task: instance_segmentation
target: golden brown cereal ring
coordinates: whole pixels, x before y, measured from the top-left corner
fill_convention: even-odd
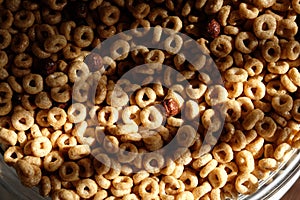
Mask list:
[[[208,15],[217,13],[222,7],[223,5],[223,0],[207,0],[205,4],[204,10],[207,15],[208,13]]]
[[[77,164],[79,165],[80,169],[80,174],[79,172],[80,177],[82,177],[86,178],[90,177],[94,174],[94,170],[92,161],[91,159],[87,157],[88,158],[84,158],[78,161]]]
[[[233,151],[239,151],[246,147],[247,143],[247,141],[245,136],[242,131],[238,130],[236,130],[229,143],[230,146],[232,147]]]
[[[43,89],[43,78],[38,74],[29,74],[25,76],[24,75],[22,82],[23,87],[25,91],[29,94],[36,94],[42,91]]]
[[[251,58],[247,60],[245,64],[245,68],[247,71],[249,76],[253,76],[258,75],[262,72],[263,68],[263,64],[259,59],[253,58]]]
[[[13,94],[13,92],[9,84],[5,82],[1,82],[3,83],[0,83],[0,92],[1,94],[0,99],[0,103],[6,103],[10,101],[11,101]]]
[[[52,149],[52,145],[49,139],[46,137],[41,136],[34,139],[31,145],[32,150],[31,150],[34,156],[39,157],[43,157],[50,153]]]
[[[292,6],[295,12],[297,12],[299,15],[300,11],[300,4],[299,0],[292,0],[291,4],[292,2]]]
[[[216,110],[211,109],[206,109],[202,115],[201,120],[204,127],[205,128],[213,132],[214,132],[220,129],[221,127],[221,119],[220,119],[215,111]]]
[[[239,32],[235,39],[235,45],[236,49],[243,53],[248,54],[254,51],[258,45],[258,41],[255,36],[255,35],[250,32]]]
[[[165,39],[164,44],[164,48],[168,53],[173,54],[177,54],[181,49],[183,44],[183,40],[181,36],[177,34],[171,34],[170,36]],[[175,45],[172,44],[175,43]]]
[[[113,187],[119,190],[123,190],[132,188],[133,186],[133,180],[128,176],[120,176],[118,177],[112,181],[112,183]]]
[[[235,185],[236,190],[240,193],[246,195],[254,193],[256,191],[258,187],[258,180],[255,176],[250,173],[243,173],[236,178]],[[248,184],[246,185],[243,183],[247,182]]]
[[[97,174],[102,175],[107,174],[109,172],[111,165],[111,159],[107,156],[109,155],[101,153],[96,155],[95,156],[95,157],[93,161],[93,165],[95,170],[97,173]]]
[[[61,50],[67,45],[67,41],[65,37],[62,35],[55,35],[48,37],[45,41],[44,43],[44,47],[45,51],[46,51],[50,53],[56,53]]]
[[[92,42],[94,38],[94,33],[91,27],[82,25],[82,26],[77,27],[74,31],[73,39],[75,44],[79,47],[83,48],[89,46]]]
[[[35,98],[35,101],[34,101],[37,107],[43,109],[48,109],[52,107],[52,102],[49,96],[46,92],[41,92],[37,94]]]
[[[139,194],[142,198],[147,197],[154,197],[158,195],[159,193],[159,185],[157,181],[155,179],[151,178],[145,178],[140,184],[138,187],[138,190]]]
[[[177,180],[174,176],[163,176],[159,183],[159,194],[160,196],[167,195],[177,195],[179,193],[184,191],[185,189],[185,187],[182,181],[181,180]]]
[[[279,114],[284,112],[286,111],[290,111],[292,109],[293,105],[293,100],[291,96],[287,94],[282,94],[284,95],[277,95],[272,98],[272,106]]]
[[[208,193],[212,190],[212,186],[210,185],[208,181],[206,181],[199,186],[195,188],[194,188],[192,192],[195,199],[199,199],[204,196],[204,195]]]
[[[268,8],[272,6],[276,1],[277,0],[254,0],[253,2],[255,6],[257,6],[259,8]]]
[[[5,151],[3,156],[5,163],[7,163],[9,165],[13,166],[16,162],[22,158],[23,158],[24,155],[21,147],[16,146],[12,146],[10,147]]]
[[[256,79],[252,79],[252,78],[250,79],[244,83],[244,92],[246,96],[253,100],[258,100],[262,99],[265,95],[265,85],[260,81]]]
[[[182,28],[182,23],[181,19],[177,16],[169,16],[165,18],[164,19],[164,20],[162,24],[163,29],[164,28],[171,29],[176,32],[179,32]]]
[[[24,160],[20,159],[21,160],[18,160],[14,167],[15,167],[17,173],[20,180],[22,184],[28,187],[32,187],[38,185],[39,181],[40,182],[42,175],[42,173],[40,167],[33,165]]]
[[[64,162],[64,158],[60,151],[51,151],[49,154],[44,157],[43,161],[43,165],[44,169],[50,172],[53,172],[59,169],[60,167]]]
[[[246,3],[240,3],[239,8],[239,14],[244,17],[248,19],[254,19],[258,16],[259,12],[259,9],[256,7],[250,4]]]
[[[55,72],[51,74],[46,77],[46,81],[45,81],[48,86],[51,87],[59,87],[65,85],[68,81],[68,77],[65,73],[61,72]]]
[[[161,126],[163,122],[163,118],[162,114],[158,108],[154,106],[149,106],[145,108],[140,112],[140,119],[143,126],[149,129],[155,129]]]
[[[55,87],[51,88],[50,94],[52,99],[53,100],[60,103],[65,103],[70,100],[71,96],[71,87],[67,84],[64,85],[59,87]],[[79,98],[78,95],[80,95],[75,92],[77,91],[75,90],[73,95],[75,101],[76,100],[81,99],[81,96]],[[78,85],[76,88],[79,89]],[[83,94],[79,94],[81,95]]]
[[[236,154],[236,163],[238,166],[240,171],[246,173],[252,173],[250,172],[254,171],[255,166],[254,159],[252,153],[246,150],[242,150]]]
[[[185,190],[192,191],[194,187],[195,188],[198,184],[198,178],[195,172],[191,170],[185,170],[180,177],[180,179],[185,185]]]
[[[264,117],[263,119],[259,121],[255,124],[255,128],[258,134],[264,138],[270,138],[274,135],[277,128],[277,126],[273,119],[270,117]]]
[[[0,12],[0,22],[1,20],[0,28],[3,29],[8,29],[12,26],[14,19],[14,17],[11,11],[7,9],[1,9]]]
[[[120,149],[117,156],[118,156],[118,161],[122,163],[130,163],[136,158],[138,151],[137,147],[133,144],[129,143],[122,143],[119,148],[121,148]],[[115,187],[118,189],[120,188]]]
[[[128,42],[124,40],[121,39],[116,41],[111,45],[110,50],[111,54],[111,58],[114,60],[123,60],[127,57],[129,52],[130,52],[130,46]]]
[[[49,8],[48,7],[44,7],[41,12],[42,18],[47,24],[51,25],[55,25],[61,22],[62,19],[62,15],[60,11],[56,11]]]
[[[67,0],[58,1],[56,0],[48,0],[50,1],[45,1],[45,2],[51,9],[59,11],[63,10],[63,9],[67,4]]]
[[[23,33],[19,33],[15,35],[14,35],[11,42],[11,47],[12,51],[14,51],[16,53],[21,53],[25,51],[29,45],[29,39],[27,35]]]
[[[236,67],[233,67],[231,68],[227,70],[226,69],[225,75],[225,79],[230,82],[245,82],[247,80],[248,76],[247,70]]]
[[[268,62],[277,62],[279,60],[281,53],[281,48],[279,44],[275,42],[271,41],[267,41],[262,47],[261,52],[264,59]]]
[[[80,200],[80,198],[73,190],[63,189],[60,188],[60,189],[53,190],[53,194],[52,192],[51,197],[53,200],[65,200],[69,199]]]
[[[273,37],[277,26],[276,19],[270,14],[263,14],[258,17],[254,19],[253,26],[253,30],[255,35],[260,39],[269,39]],[[266,26],[266,28],[263,27]]]
[[[228,94],[228,98],[236,98],[240,96],[242,94],[243,90],[243,83],[239,82],[226,82],[225,81],[224,86],[227,90]]]
[[[84,81],[88,78],[89,70],[89,69],[86,63],[79,61],[75,61],[71,63],[70,66],[68,73],[69,80],[73,83],[79,81]]]
[[[210,43],[210,49],[212,53],[216,56],[220,58],[222,57],[226,57],[232,50],[231,38],[227,36],[223,35],[221,35],[216,38]]]
[[[45,197],[49,195],[51,191],[52,187],[51,189],[51,182],[49,177],[47,176],[42,176],[41,182],[40,183],[40,187],[39,191],[41,195]]]
[[[107,135],[103,140],[103,147],[106,152],[111,153],[113,154],[118,152],[119,150],[119,142],[117,138],[115,136]]]
[[[111,26],[118,22],[120,17],[120,11],[118,7],[114,6],[104,6],[99,9],[99,16],[101,21],[108,26]]]
[[[160,170],[164,165],[164,160],[163,156],[157,153],[152,152],[150,153],[145,154],[143,160],[143,165],[146,171],[148,171],[150,173],[156,173],[160,171]],[[154,165],[152,165],[153,161],[157,163]]]
[[[62,108],[54,107],[50,109],[48,113],[47,119],[50,125],[54,127],[60,127],[64,125],[66,123],[67,119],[67,115],[65,111]]]
[[[13,113],[11,119],[13,127],[17,130],[22,131],[28,130],[34,123],[34,119],[32,115],[29,111],[23,110],[21,111],[17,111]]]
[[[97,193],[98,187],[95,181],[91,179],[81,179],[83,180],[79,180],[76,184],[76,190],[78,195],[82,198],[89,198],[93,196]]]
[[[300,99],[296,99],[293,103],[293,107],[291,113],[294,119],[299,122],[300,120],[300,114],[299,110],[300,106]]]
[[[1,68],[5,67],[8,62],[8,57],[5,51],[0,51],[0,68]]]
[[[289,66],[287,62],[283,61],[279,61],[277,62],[270,62],[267,67],[268,67],[268,71],[275,74],[286,74],[284,73],[288,72],[289,68]]]
[[[213,188],[221,188],[226,184],[228,176],[226,171],[225,170],[225,169],[218,167],[216,168],[212,171],[210,173],[209,172],[208,179],[210,183]]]
[[[80,103],[75,103],[73,104],[69,107],[67,112],[69,121],[73,123],[78,123],[83,121],[84,120],[85,120],[87,113],[86,114],[86,109],[85,105],[84,105]]]
[[[119,114],[117,109],[113,107],[109,106],[105,106],[107,107],[103,107],[99,112],[98,115],[98,119],[99,123],[106,126],[110,126],[114,124],[116,122],[117,122]]]
[[[233,152],[231,146],[226,143],[222,142],[214,147],[212,153],[214,157],[214,159],[218,161],[220,163],[226,163],[230,162],[233,158]]]
[[[148,16],[147,16],[150,22],[155,25],[161,24],[163,19],[167,18],[168,16],[167,10],[163,9],[164,8],[156,7],[158,8],[151,9],[151,11]]]
[[[138,4],[133,7],[129,9],[133,16],[137,19],[142,19],[146,17],[150,12],[150,6],[146,3],[140,3]]]
[[[291,151],[291,146],[287,143],[283,143],[279,145],[278,145],[275,150],[274,153],[274,157],[277,161],[281,161],[284,160],[285,156]]]
[[[297,87],[288,76],[289,75],[283,74],[285,75],[281,75],[280,80],[281,84],[286,88],[286,90],[292,93],[297,91],[298,88]]]
[[[214,85],[209,87],[205,94],[205,100],[207,104],[213,106],[222,103],[226,100],[228,96],[228,92],[227,91],[223,86],[219,85]]]
[[[71,147],[70,148],[68,151],[68,155],[71,160],[77,160],[87,156],[91,153],[91,149],[90,149],[89,145],[84,144],[82,145],[78,145]]]
[[[183,125],[185,126],[182,126],[178,129],[176,137],[178,145],[182,147],[186,147],[187,148],[193,145],[195,140],[196,135],[196,131],[195,130],[192,126],[188,125]]]
[[[79,166],[74,162],[67,161],[69,162],[65,162],[60,166],[59,170],[59,174],[60,178],[64,181],[76,181],[80,179],[79,174],[79,170],[80,172]]]
[[[0,37],[2,38],[0,44],[0,49],[4,49],[8,47],[11,43],[12,38],[10,32],[9,34],[8,30],[4,29],[0,29]]]
[[[260,160],[259,159],[258,164],[259,168],[265,171],[273,171],[277,169],[278,167],[278,162],[273,158],[264,158]]]
[[[34,15],[31,11],[25,10],[21,10],[15,14],[14,17],[14,22],[13,24],[18,28],[23,28],[25,29],[31,27],[34,23],[35,19]]]

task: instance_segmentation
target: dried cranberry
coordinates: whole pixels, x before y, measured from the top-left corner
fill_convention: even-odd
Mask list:
[[[179,106],[177,102],[173,99],[172,98],[170,99],[166,99],[163,101],[163,105],[165,109],[166,113],[166,115],[167,117],[172,116],[174,116],[178,114],[179,112]]]
[[[57,70],[57,63],[52,60],[53,59],[48,58],[46,59],[44,59],[40,61],[39,66],[39,70],[38,70],[42,76],[46,77],[47,76],[53,73]]]
[[[203,28],[201,32],[203,36],[207,39],[213,39],[219,36],[221,29],[221,27],[218,21],[214,19],[209,19],[204,25],[204,31]]]
[[[215,38],[219,36],[220,32],[220,24],[214,19],[213,19],[208,23],[207,27],[207,31],[209,35],[211,35],[212,38]]]
[[[75,18],[85,18],[87,15],[88,8],[87,7],[86,3],[85,3],[81,1],[75,1],[71,3],[69,8],[71,12],[73,12]]]
[[[86,57],[84,62],[87,64],[91,72],[97,71],[101,69],[103,65],[103,61],[101,56],[98,54],[93,52],[91,53]]]

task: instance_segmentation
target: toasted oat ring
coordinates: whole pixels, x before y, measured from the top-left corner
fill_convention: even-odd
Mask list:
[[[34,14],[30,11],[26,10],[22,10],[18,12],[17,12],[14,17],[14,25],[19,28],[23,28],[25,29],[31,27],[34,23],[35,19]]]
[[[50,153],[52,149],[52,145],[50,141],[47,137],[41,136],[34,139],[31,145],[33,155],[37,157],[44,157],[49,153]]]
[[[253,30],[255,35],[260,39],[269,39],[273,37],[275,32],[277,23],[275,18],[270,14],[265,14],[261,15],[255,19],[254,18],[253,26]],[[268,28],[263,28],[266,26]]]
[[[0,45],[0,49],[4,49],[8,47],[10,44],[12,39],[11,35],[8,30],[4,29],[0,29],[0,39],[1,37]]]
[[[21,131],[25,131],[29,129],[34,123],[34,119],[32,115],[29,111],[23,110],[21,111],[17,111],[13,113],[11,119],[13,127],[17,130]]]
[[[1,20],[0,28],[3,29],[8,29],[12,26],[14,19],[14,17],[12,13],[9,9],[1,9],[0,12],[0,22]]]
[[[140,119],[143,126],[149,128],[149,129],[153,129],[157,128],[162,125],[163,121],[163,117],[160,111],[154,106],[149,106],[145,108],[140,112]]]
[[[78,181],[80,179],[79,174],[80,169],[78,165],[74,162],[68,161],[69,162],[65,162],[60,166],[59,170],[59,174],[60,178],[64,181]]]
[[[23,87],[26,92],[33,95],[38,93],[42,91],[43,89],[43,78],[38,74],[29,74],[25,76],[24,75],[22,82]]]
[[[54,35],[49,37],[45,40],[44,44],[44,48],[47,52],[52,53],[56,53],[61,50],[67,45],[67,41],[66,38],[62,35]]]
[[[150,173],[158,173],[164,166],[164,157],[161,155],[157,153],[152,152],[150,153],[145,154],[143,160],[143,165],[145,169],[146,170]],[[152,165],[153,161],[156,164]]]
[[[47,119],[50,125],[54,127],[60,127],[64,125],[66,123],[67,119],[67,115],[65,111],[62,108],[54,107],[50,109],[48,113]]]
[[[77,27],[74,31],[73,39],[75,44],[79,47],[84,48],[84,47],[88,47],[92,42],[94,38],[94,33],[91,27],[82,25],[82,26]]]

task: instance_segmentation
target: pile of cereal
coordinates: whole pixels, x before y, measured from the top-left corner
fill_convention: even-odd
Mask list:
[[[300,8],[299,0],[145,0],[0,0],[0,141],[6,163],[15,168],[21,182],[28,187],[39,186],[41,195],[57,200],[62,199],[127,200],[140,199],[188,199],[236,199],[239,194],[250,195],[258,189],[259,181],[268,177],[284,160],[293,148],[300,148],[300,57],[300,49],[298,27]],[[141,36],[146,35],[150,27],[154,27],[153,42],[165,44],[165,50],[139,46],[127,53],[133,46],[130,35],[124,33],[114,46],[106,51],[113,56],[101,56],[97,53],[104,41],[127,30],[134,29],[133,34]],[[160,36],[165,28],[187,35],[199,44],[206,56],[200,56],[203,70],[198,71],[200,67],[189,64],[186,56],[177,52],[189,45],[190,40],[183,40],[180,34],[173,34],[165,39]],[[173,142],[177,148],[170,152],[178,157],[168,159],[158,151]],[[126,73],[143,64],[152,64],[145,68],[137,68],[132,79],[122,79],[119,88],[117,81]],[[221,79],[216,85],[211,72],[212,59],[216,63]],[[164,70],[164,66],[171,66],[179,75],[175,77],[170,68]],[[190,83],[190,87],[182,87],[183,80]],[[91,97],[89,92],[94,88],[95,95]],[[143,27],[144,33],[138,30]]]

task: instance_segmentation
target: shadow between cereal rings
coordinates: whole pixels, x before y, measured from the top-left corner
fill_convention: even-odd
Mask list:
[[[92,51],[110,62],[103,63],[103,67],[97,71],[90,70],[90,73],[83,79],[77,78],[73,87],[73,93],[81,90],[85,84],[85,92],[88,92],[86,100],[80,102],[86,105],[87,113],[95,106],[95,96],[99,89],[99,83],[104,76],[109,77],[106,72],[111,69],[111,63],[117,62],[126,58],[130,52],[137,51],[143,49],[158,49],[164,51],[169,55],[182,55],[185,60],[188,64],[188,69],[194,71],[198,74],[203,73],[208,75],[211,81],[207,84],[207,88],[217,85],[223,86],[223,82],[221,76],[217,67],[210,56],[203,53],[203,49],[196,41],[184,34],[169,29],[165,29],[157,27],[152,28],[140,28],[123,32],[113,36],[104,41]],[[225,117],[220,110],[220,105],[211,105],[214,115],[211,116],[212,125],[203,131],[204,135],[199,135],[199,129],[205,129],[200,125],[201,119],[200,115],[192,121],[182,118],[183,122],[169,143],[156,151],[135,153],[122,149],[116,146],[116,151],[142,160],[146,159],[154,173],[166,166],[168,160],[176,161],[182,158],[187,151],[193,144],[197,136],[203,140],[199,153],[205,153],[211,150],[212,146],[215,145],[221,133],[225,121]],[[161,63],[141,63],[141,65],[135,66],[124,72],[120,78],[112,77],[116,82],[110,90],[118,99],[118,91],[122,90],[122,80],[128,81],[139,89],[146,85],[158,83],[162,84],[165,88],[170,89],[172,85],[177,84],[185,88],[193,86],[182,74],[173,67],[168,66]],[[108,153],[102,148],[102,144],[92,144],[92,154],[102,165],[116,170],[120,170],[123,164],[130,165],[134,171],[132,172],[137,172],[145,168],[145,164],[137,167],[132,163],[119,163],[117,153]],[[179,142],[192,135],[193,129],[195,132],[193,139],[188,138],[186,145]],[[107,133],[104,128],[96,133],[101,134],[105,137]],[[129,100],[126,105],[116,106],[122,109],[130,105]],[[165,74],[169,69],[169,79],[167,84]],[[135,89],[126,94],[129,97],[135,93]],[[183,106],[180,114],[181,118],[185,116]],[[186,96],[183,99],[184,101],[193,100]],[[72,98],[73,103],[78,102],[78,99]],[[79,133],[84,138],[86,133]],[[121,122],[119,121],[114,125],[118,126]],[[145,128],[140,126],[138,131]],[[214,122],[218,122],[217,129]],[[155,131],[155,129],[149,129],[148,131]],[[100,126],[97,123],[92,126]],[[89,63],[85,64],[90,68]],[[147,74],[149,70],[153,72]],[[85,128],[80,131],[85,132]],[[93,151],[94,147],[98,151]],[[111,142],[111,146],[115,145]],[[98,156],[99,153],[103,156]],[[108,162],[107,158],[111,159]],[[89,84],[84,83],[89,82]]]

